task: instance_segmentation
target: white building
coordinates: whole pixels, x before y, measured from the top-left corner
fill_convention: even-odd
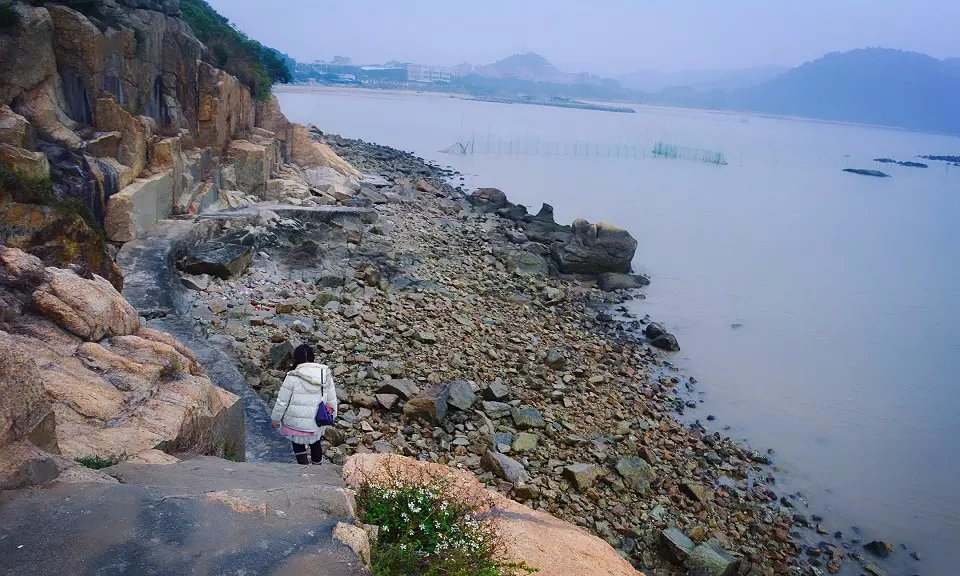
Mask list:
[[[450,67],[431,66],[412,64],[407,64],[407,80],[411,82],[426,83],[451,83],[452,71]]]

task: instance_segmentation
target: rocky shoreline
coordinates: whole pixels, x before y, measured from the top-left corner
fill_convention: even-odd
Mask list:
[[[446,183],[457,175],[396,149],[314,132],[316,137],[368,177],[327,187],[344,193],[341,204],[370,209],[376,215],[320,222],[290,210],[263,211],[253,220],[227,221],[224,232],[253,247],[250,270],[225,280],[184,275],[184,283],[196,291],[191,314],[199,330],[234,347],[250,385],[268,400],[276,393],[294,345],[304,341],[315,345],[338,378],[344,418],[327,436],[326,453],[337,463],[356,453],[395,453],[470,470],[491,487],[515,499],[586,528],[606,540],[648,574],[673,574],[702,562],[707,574],[806,574],[811,570],[796,536],[799,520],[771,488],[768,457],[721,436],[687,428],[674,418],[681,379],[667,371],[670,363],[649,345],[663,328],[643,321],[616,322],[611,315],[646,280],[621,272],[597,276],[569,261],[554,247],[586,225],[565,226],[554,223],[548,205],[535,216],[508,202],[502,192],[485,188],[468,195]],[[838,545],[824,543],[812,563],[836,569],[844,555]]]

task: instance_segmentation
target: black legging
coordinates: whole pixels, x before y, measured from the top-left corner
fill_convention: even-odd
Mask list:
[[[302,465],[308,465],[312,459],[313,464],[321,465],[323,454],[322,449],[321,440],[317,440],[310,445],[299,444],[294,442],[292,442],[293,451],[298,463]],[[309,445],[309,458],[307,449]]]

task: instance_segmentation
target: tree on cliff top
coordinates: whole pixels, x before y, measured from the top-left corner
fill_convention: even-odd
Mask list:
[[[198,39],[205,43],[209,49],[209,56],[211,63],[234,75],[250,88],[257,98],[263,100],[269,97],[271,85],[275,83],[287,83],[292,81],[292,74],[282,53],[264,46],[233,27],[226,18],[219,14],[205,0],[180,0],[182,17],[189,25]]]

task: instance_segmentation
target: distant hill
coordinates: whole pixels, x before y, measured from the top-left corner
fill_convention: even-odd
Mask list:
[[[889,49],[870,48],[831,54],[804,64],[760,85],[735,92],[718,104],[722,107],[767,113],[802,116],[821,119],[893,126],[917,130],[960,134],[960,59],[939,60],[923,54]]]
[[[600,85],[602,78],[585,73],[575,74],[562,72],[544,57],[535,53],[530,52],[522,54],[515,54],[488,65],[479,67],[473,73],[485,79],[505,79],[558,84],[569,84]]]
[[[665,72],[650,70],[640,70],[616,77],[623,87],[644,92],[657,92],[665,89],[686,88],[707,92],[716,90],[731,91],[751,87],[772,79],[787,71],[790,67],[770,65],[750,68],[727,70],[697,70],[677,72]]]
[[[477,68],[474,72],[483,78],[504,79],[508,78],[522,80],[542,82],[554,82],[561,81],[566,75],[560,71],[544,57],[535,53],[530,52],[522,54],[515,54],[488,65]]]

